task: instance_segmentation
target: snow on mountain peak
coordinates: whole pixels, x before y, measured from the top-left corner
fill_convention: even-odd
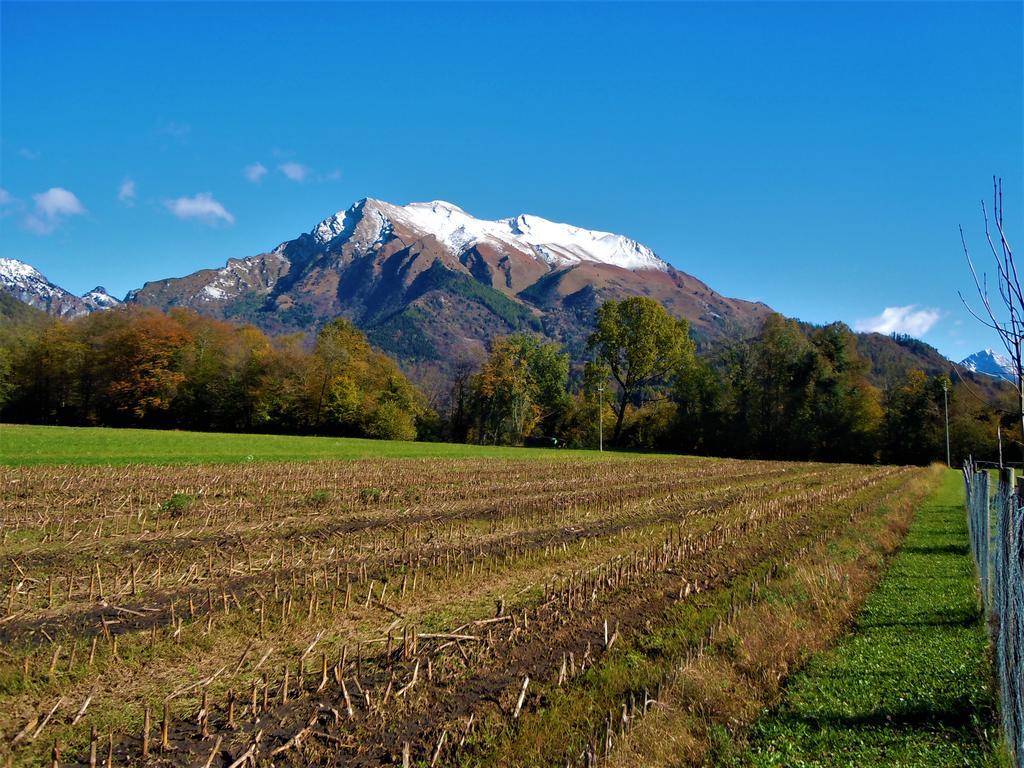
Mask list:
[[[0,289],[12,295],[21,301],[56,316],[71,317],[89,312],[83,300],[51,282],[35,268],[24,262],[11,258],[0,258]]]
[[[29,264],[13,258],[0,258],[0,289],[21,301],[55,316],[64,317],[73,317],[119,306],[122,302],[108,294],[102,286],[98,286],[80,297],[51,282],[41,273]]]
[[[13,258],[0,258],[0,279],[7,281],[16,282],[28,280],[41,280],[45,281],[45,277],[37,270],[29,264]]]
[[[562,267],[581,262],[596,262],[633,270],[649,270],[668,271],[669,266],[647,247],[624,236],[558,223],[530,214],[492,221],[475,218],[455,204],[445,201],[416,202],[400,206],[371,198],[367,198],[323,221],[311,233],[320,244],[326,244],[355,235],[356,242],[364,246],[387,239],[395,226],[421,237],[431,235],[457,256],[480,242],[530,253],[553,267]]]
[[[103,286],[97,286],[80,297],[90,311],[95,311],[101,309],[106,309],[119,306],[122,302],[109,294]]]
[[[555,265],[580,261],[591,261],[613,265],[632,270],[652,269],[666,272],[667,264],[659,258],[647,247],[629,238],[611,233],[584,229],[572,225],[553,222],[535,215],[523,214],[513,219],[507,219],[497,223],[506,225],[513,236],[528,244],[550,264]]]
[[[997,377],[1010,381],[1016,381],[1016,375],[1012,361],[1004,355],[996,352],[992,348],[988,348],[973,354],[961,361],[960,365],[971,372]]]

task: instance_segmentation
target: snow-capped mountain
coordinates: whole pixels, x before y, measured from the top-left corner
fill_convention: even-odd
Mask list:
[[[520,330],[535,330],[561,342],[574,354],[582,354],[596,307],[606,299],[637,295],[650,295],[678,316],[688,318],[698,335],[707,339],[736,336],[756,328],[771,310],[763,304],[727,299],[693,277],[672,267],[647,247],[626,236],[559,223],[527,214],[493,221],[477,218],[452,203],[441,201],[397,205],[368,197],[320,221],[307,233],[256,256],[229,260],[224,267],[149,283],[128,295],[126,301],[162,308],[186,306],[208,315],[250,321],[269,331],[312,331],[328,319],[344,315],[369,334],[371,341],[407,365],[449,368],[460,360],[477,356],[492,337]]]
[[[971,355],[960,362],[961,366],[969,371],[999,378],[1012,382],[1017,380],[1012,361],[1007,357],[990,349],[985,349]]]
[[[273,292],[286,275],[294,276],[295,268],[329,256],[335,268],[345,268],[368,256],[406,249],[431,251],[431,258],[417,260],[428,266],[435,258],[460,271],[469,270],[475,279],[494,284],[493,276],[499,275],[497,290],[513,294],[545,275],[578,266],[608,266],[632,272],[649,271],[669,273],[674,270],[647,247],[627,237],[606,232],[589,230],[525,214],[495,221],[476,219],[454,204],[443,201],[398,206],[368,197],[318,223],[309,233],[283,243],[269,253],[244,259],[232,259],[220,270],[205,270],[182,279],[197,289],[188,296],[175,296],[175,303],[200,308],[236,300],[240,294]],[[146,302],[154,290],[161,290],[169,281],[161,281],[130,293],[126,300]]]
[[[0,258],[0,290],[12,295],[21,301],[54,316],[69,318],[120,305],[120,301],[108,294],[102,287],[98,287],[79,297],[51,282],[45,276],[32,266],[19,260],[10,258]]]
[[[319,223],[310,234],[325,247],[354,233],[357,221],[366,218],[370,225],[357,236],[364,247],[383,241],[394,233],[396,226],[411,232],[429,233],[456,257],[479,245],[488,245],[498,249],[531,254],[555,269],[587,261],[634,270],[649,269],[667,271],[670,267],[648,248],[633,240],[613,233],[589,230],[527,214],[495,221],[477,219],[452,203],[437,201],[396,206],[379,200],[367,199]]]
[[[71,317],[87,313],[89,311],[82,299],[51,282],[35,268],[24,262],[10,258],[0,258],[0,289],[14,296],[23,302],[55,316]]]
[[[105,288],[101,286],[97,286],[83,295],[81,299],[89,311],[95,311],[113,308],[121,305],[122,302],[108,293]]]

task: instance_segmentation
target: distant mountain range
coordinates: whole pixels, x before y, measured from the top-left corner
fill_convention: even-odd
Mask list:
[[[99,286],[81,296],[77,296],[51,282],[33,267],[28,264],[12,258],[0,258],[0,289],[25,303],[51,315],[65,318],[87,314],[93,311],[110,308],[122,304],[119,300],[109,295],[104,288]]]
[[[576,360],[582,357],[596,308],[605,300],[643,294],[657,300],[676,316],[687,318],[699,343],[705,347],[754,334],[773,309],[762,303],[724,297],[696,278],[671,266],[643,244],[622,235],[585,229],[525,214],[495,221],[477,219],[452,203],[437,201],[401,206],[366,198],[316,224],[311,230],[266,252],[241,259],[229,259],[223,267],[150,282],[126,295],[124,302],[159,308],[187,307],[207,316],[253,323],[270,333],[311,332],[337,315],[350,318],[376,346],[396,358],[416,380],[446,379],[458,364],[481,357],[491,337],[522,330],[537,332],[562,344]],[[0,290],[53,316],[70,317],[122,304],[100,286],[79,297],[52,283],[30,265],[11,258],[0,259]],[[950,362],[922,341],[859,333],[858,348],[872,363],[873,379],[880,384],[914,366],[930,373],[949,372]],[[988,350],[964,360],[965,369],[1000,376],[1000,357]]]

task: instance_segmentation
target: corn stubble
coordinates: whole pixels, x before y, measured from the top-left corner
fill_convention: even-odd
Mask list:
[[[218,466],[42,467],[0,469],[0,578],[6,587],[0,620],[0,760],[10,765],[307,765],[596,764],[613,758],[617,742],[655,707],[663,690],[631,691],[606,718],[582,707],[560,744],[516,742],[552,698],[566,692],[586,703],[595,673],[672,620],[679,606],[713,604],[685,654],[698,660],[774,578],[834,536],[846,533],[901,495],[920,469],[680,458],[595,461],[395,460]],[[678,659],[665,658],[665,694],[679,684]]]

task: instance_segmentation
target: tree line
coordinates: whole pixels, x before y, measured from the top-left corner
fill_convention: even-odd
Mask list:
[[[363,334],[344,318],[323,326],[310,350],[300,335],[271,338],[252,325],[238,325],[206,318],[186,309],[172,309],[167,315],[153,309],[128,306],[73,319],[24,324],[0,336],[0,418],[26,423],[196,429],[201,430],[309,433],[411,440],[435,418],[422,397],[390,358],[372,349]]]
[[[650,297],[605,302],[598,310],[588,345],[589,360],[572,362],[558,344],[527,333],[496,338],[478,366],[457,370],[448,401],[434,410],[392,360],[370,346],[364,334],[343,318],[324,325],[312,344],[300,335],[270,337],[253,326],[217,321],[180,308],[167,313],[130,306],[73,319],[7,324],[0,334],[0,419],[14,422],[321,434],[396,439],[436,439],[487,444],[551,444],[595,449],[602,437],[608,447],[723,456],[863,462],[924,463],[945,458],[944,396],[949,398],[953,458],[995,456],[998,412],[945,378],[912,371],[881,389],[868,380],[869,362],[858,354],[855,335],[841,323],[813,329],[778,315],[770,316],[756,337],[698,357],[687,321],[674,318]]]
[[[869,381],[869,361],[858,353],[855,334],[841,322],[813,329],[774,313],[754,338],[727,347],[711,355],[697,356],[687,321],[674,318],[651,298],[633,297],[600,306],[588,346],[592,359],[574,370],[557,344],[518,334],[499,340],[476,373],[456,382],[447,426],[451,439],[516,445],[542,434],[570,447],[597,447],[602,422],[605,443],[619,448],[747,458],[924,464],[945,459],[945,409],[949,407],[951,459],[958,462],[969,455],[996,459],[1000,411],[944,375],[931,376],[914,369],[881,388]],[[1019,441],[1009,418],[1003,428],[1007,446]]]

